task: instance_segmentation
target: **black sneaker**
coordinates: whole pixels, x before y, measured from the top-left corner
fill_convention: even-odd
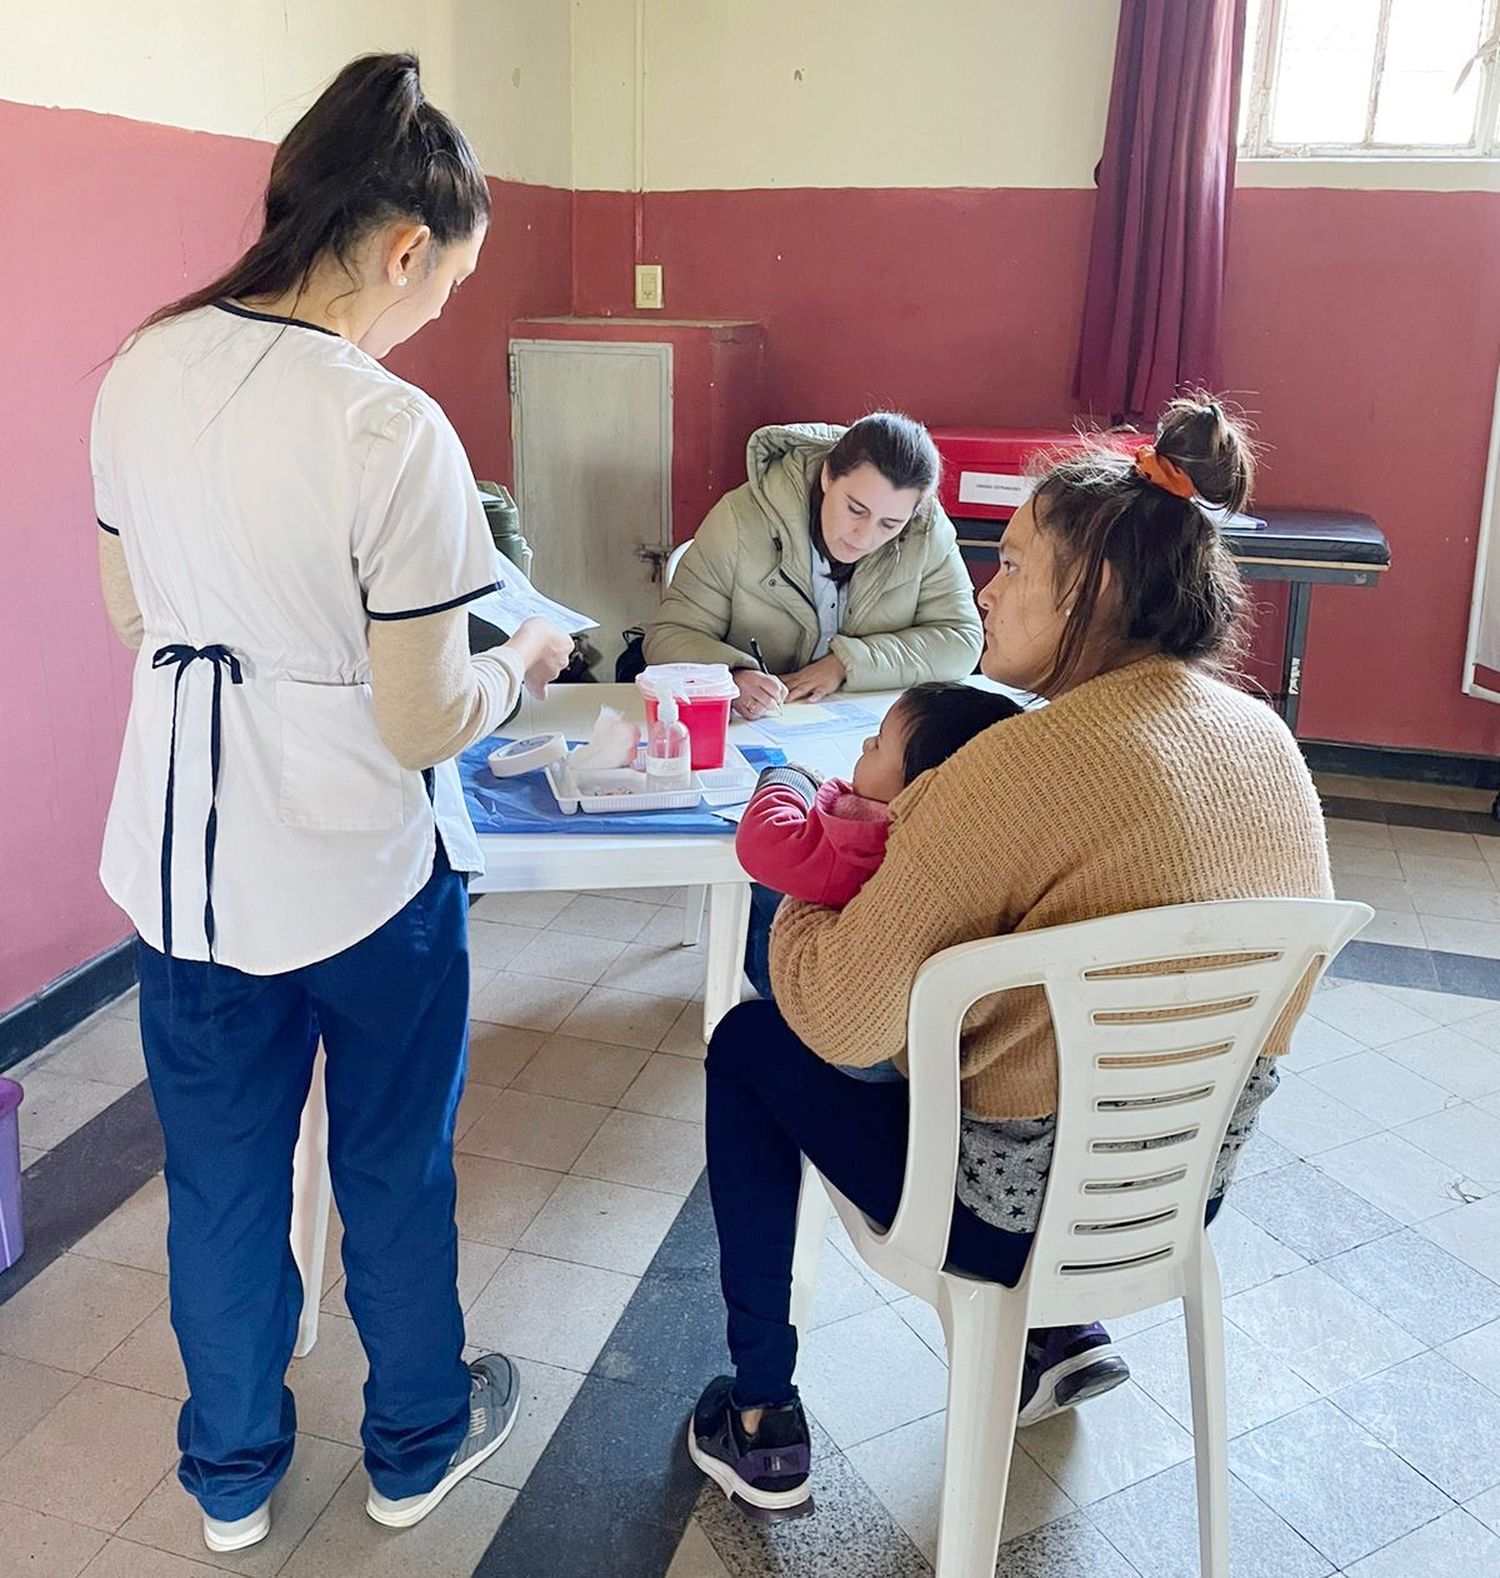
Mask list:
[[[1028,1335],[1017,1428],[1032,1425],[1121,1385],[1129,1379],[1129,1367],[1102,1326],[1094,1325],[1037,1329]]]
[[[749,1437],[740,1423],[740,1411],[732,1404],[733,1377],[718,1377],[705,1388],[687,1430],[687,1450],[693,1462],[723,1489],[727,1497],[746,1515],[759,1522],[774,1522],[803,1517],[815,1510],[810,1488],[810,1435],[800,1401],[764,1410],[759,1429]]]

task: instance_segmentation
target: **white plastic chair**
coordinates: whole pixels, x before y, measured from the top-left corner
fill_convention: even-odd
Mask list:
[[[690,538],[672,549],[665,562],[664,569],[664,586],[670,586],[681,560],[691,546],[693,539]]]
[[[707,891],[702,885],[687,889],[682,946],[687,947],[695,946],[701,938]],[[664,587],[670,586],[683,557],[692,545],[691,538],[673,548],[665,562],[663,576]]]
[[[320,1044],[315,1057],[314,1069],[293,1158],[292,1218],[290,1238],[293,1257],[302,1280],[304,1299],[293,1357],[306,1358],[316,1343],[332,1191],[328,1154],[328,1119],[325,1082],[325,1052]]]
[[[905,1187],[893,1224],[884,1232],[808,1167],[804,1173],[793,1273],[792,1320],[804,1328],[832,1201],[862,1258],[879,1273],[938,1309],[947,1342],[950,1370],[936,1578],[994,1578],[1029,1329],[1115,1318],[1180,1297],[1185,1306],[1196,1461],[1201,1572],[1205,1578],[1228,1578],[1228,1454],[1220,1281],[1203,1219],[1214,1166],[1233,1108],[1274,1023],[1308,971],[1319,972],[1374,913],[1362,903],[1270,899],[1201,904],[1139,912],[953,947],[929,960],[917,974],[909,1002],[910,1120]],[[1058,1046],[1059,1100],[1054,1159],[1033,1250],[1015,1289],[945,1270],[961,1127],[957,1044],[965,1013],[981,996],[1036,985],[1047,992]]]

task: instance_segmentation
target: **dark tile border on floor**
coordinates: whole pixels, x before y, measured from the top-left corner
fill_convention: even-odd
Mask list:
[[[607,1558],[611,1578],[660,1578],[670,1564],[705,1483],[686,1457],[683,1442],[686,1418],[703,1383],[728,1367],[707,1176],[700,1178],[606,1345],[473,1576],[495,1578],[520,1571],[555,1578],[596,1578]],[[1500,999],[1500,961],[1359,941],[1349,944],[1329,971],[1336,978]],[[590,1486],[588,1497],[578,1496],[579,1485]]]
[[[1380,943],[1353,940],[1344,949],[1329,968],[1329,977],[1372,984],[1414,988],[1500,1001],[1500,960]]]
[[[1431,956],[1438,976],[1438,989],[1443,992],[1480,998],[1500,999],[1500,961],[1474,956],[1438,952],[1434,951]]]
[[[120,1206],[164,1167],[163,1140],[147,1082],[141,1082],[44,1154],[22,1173],[22,1212],[26,1248],[20,1259],[0,1276],[0,1305],[7,1301]]]
[[[133,937],[71,971],[0,1016],[0,1073],[46,1046],[128,990],[136,981],[135,942]]]
[[[1332,978],[1374,984],[1439,990],[1436,968],[1429,950],[1389,944],[1363,942],[1356,938],[1345,946],[1326,972]]]
[[[704,1384],[728,1369],[714,1230],[705,1173],[686,1200],[606,1344],[478,1567],[474,1578],[530,1573],[551,1578],[661,1578],[671,1563],[706,1481],[685,1454],[685,1423]]]
[[[550,1578],[661,1578],[674,1556],[705,1484],[683,1449],[686,1419],[703,1384],[728,1368],[711,1209],[704,1175],[690,1194],[607,1342],[475,1572],[475,1578],[522,1573]],[[18,1264],[0,1276],[1,1304],[107,1217],[163,1167],[162,1138],[144,1081],[54,1147],[22,1174],[28,1249]],[[1417,988],[1500,1000],[1500,961],[1355,940],[1344,949],[1328,973],[1338,979]]]
[[[1325,816],[1338,819],[1470,834],[1481,837],[1500,837],[1500,822],[1488,814],[1457,809],[1342,796],[1324,796],[1322,802]]]

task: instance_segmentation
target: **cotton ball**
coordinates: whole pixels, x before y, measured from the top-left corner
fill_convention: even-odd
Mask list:
[[[626,719],[617,709],[606,706],[601,708],[587,742],[577,747],[569,755],[569,765],[573,770],[598,771],[630,767],[641,736],[640,726]]]

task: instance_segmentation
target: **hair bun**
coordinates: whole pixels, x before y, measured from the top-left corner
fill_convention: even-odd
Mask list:
[[[1246,422],[1230,414],[1218,398],[1201,390],[1172,401],[1161,415],[1155,446],[1158,453],[1188,473],[1203,501],[1235,512],[1242,510],[1249,501],[1255,473],[1255,453]]]

